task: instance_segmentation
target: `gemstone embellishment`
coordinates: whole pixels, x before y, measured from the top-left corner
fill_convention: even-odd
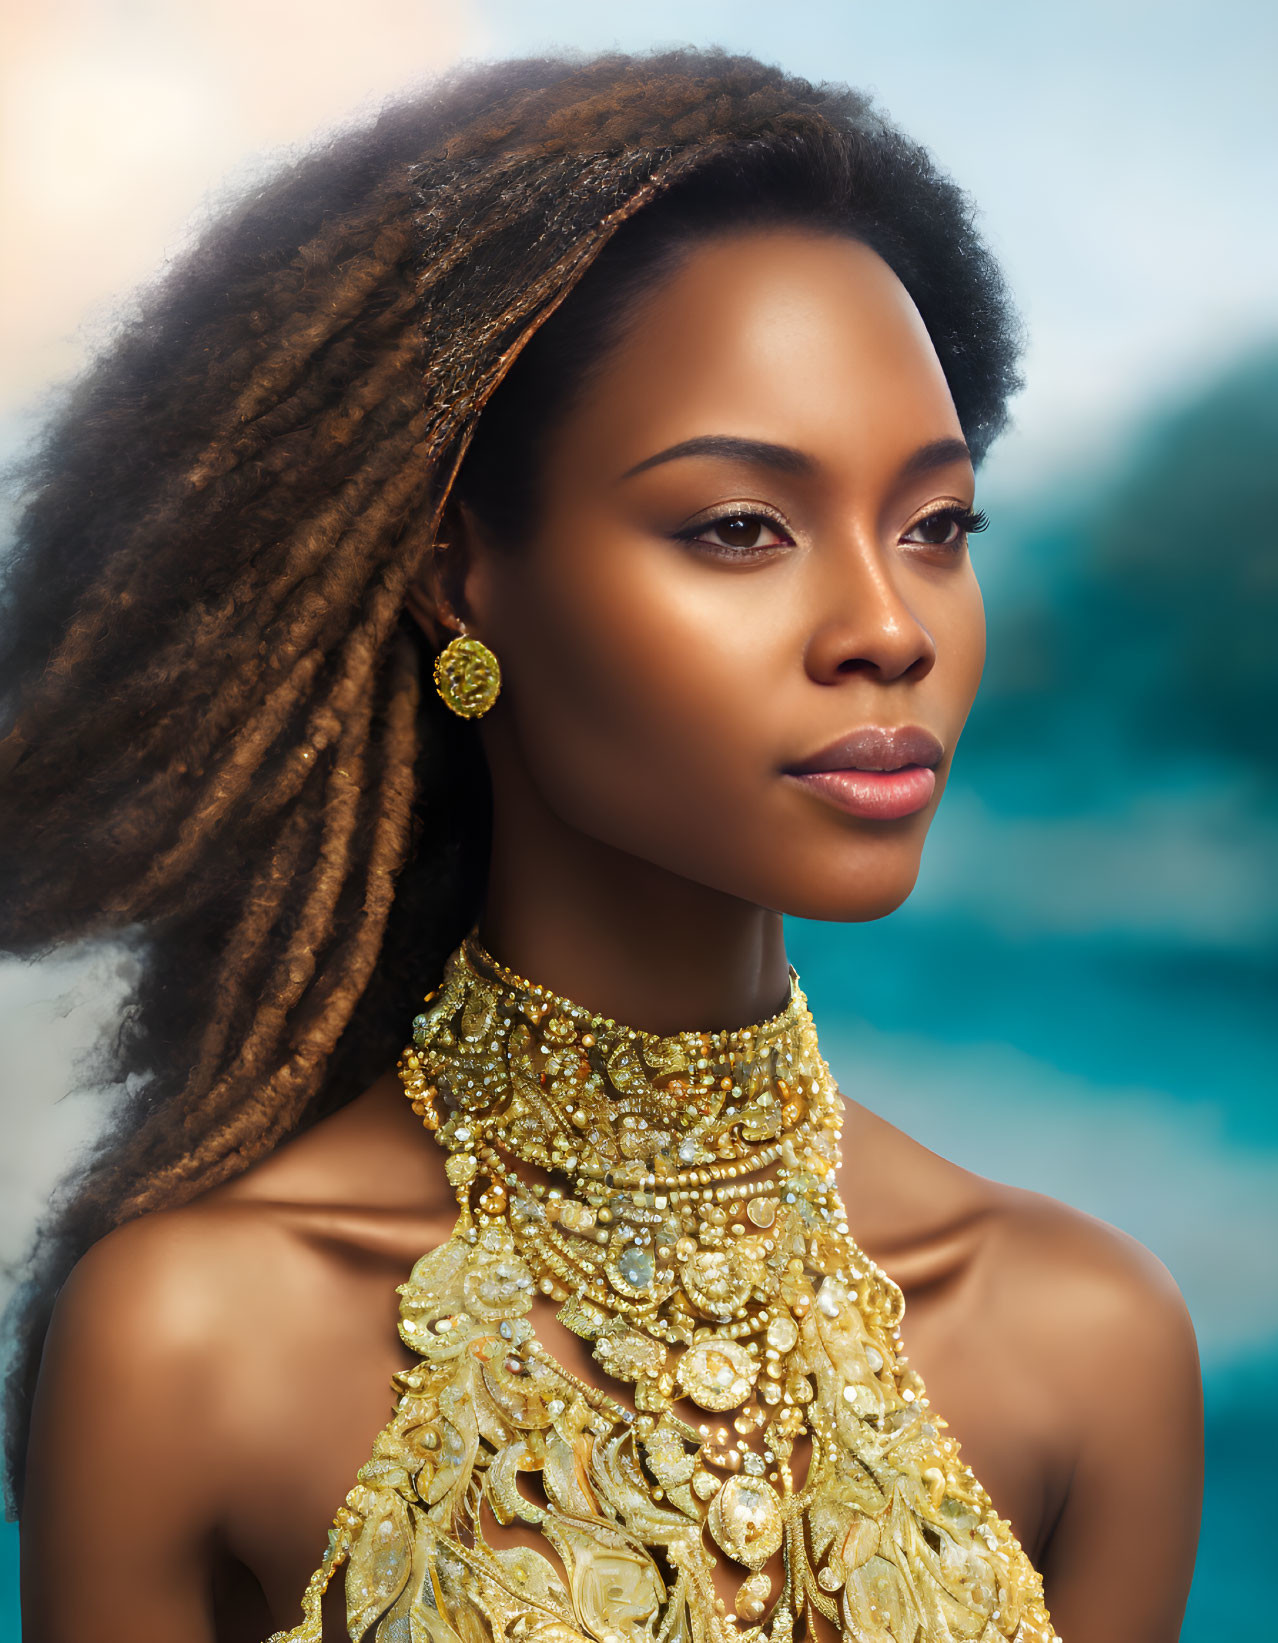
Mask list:
[[[655,1262],[651,1251],[635,1246],[629,1246],[622,1253],[617,1262],[618,1271],[626,1283],[637,1289],[645,1288],[651,1284],[655,1274]]]
[[[758,1373],[758,1365],[750,1352],[733,1340],[719,1340],[694,1346],[681,1354],[676,1373],[677,1386],[698,1406],[711,1412],[722,1412],[742,1406],[752,1394]]]

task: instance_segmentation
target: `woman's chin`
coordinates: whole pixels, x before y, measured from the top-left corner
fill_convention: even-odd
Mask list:
[[[889,866],[880,862],[852,873],[816,875],[801,885],[792,884],[780,899],[778,910],[791,917],[830,922],[851,923],[868,922],[883,918],[895,911],[907,900],[917,881],[920,862],[917,852]]]

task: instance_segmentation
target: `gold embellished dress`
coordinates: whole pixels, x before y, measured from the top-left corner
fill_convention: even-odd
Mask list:
[[[657,1037],[600,1017],[502,968],[471,935],[451,957],[399,1065],[406,1094],[447,1155],[460,1213],[451,1239],[419,1259],[401,1288],[399,1336],[419,1361],[394,1377],[395,1411],[335,1517],[323,1558],[302,1598],[302,1624],[267,1643],[322,1643],[322,1596],[344,1564],[348,1638],[386,1643],[772,1643],[823,1635],[860,1643],[1056,1643],[1036,1569],[968,1467],[901,1351],[902,1292],[854,1243],[836,1187],[842,1100],[824,1061],[797,975],[784,1010],[752,1028]],[[633,1390],[626,1402],[566,1371],[538,1341],[529,1313],[541,1295],[612,1379]],[[726,1562],[740,1584],[731,1608],[719,1597],[713,1570]],[[532,1530],[539,1551],[499,1530]]]

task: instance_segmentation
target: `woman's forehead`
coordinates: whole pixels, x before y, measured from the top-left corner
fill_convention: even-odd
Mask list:
[[[555,445],[577,465],[583,454],[619,475],[660,449],[712,433],[728,432],[806,450],[822,464],[896,425],[912,445],[959,432],[947,382],[925,326],[902,282],[875,250],[850,237],[792,229],[760,229],[718,238],[694,248],[647,297],[567,418]]]

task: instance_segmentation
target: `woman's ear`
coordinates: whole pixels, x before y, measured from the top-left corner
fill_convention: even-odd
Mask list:
[[[435,542],[426,552],[405,596],[405,608],[421,628],[432,648],[438,651],[467,627],[464,590],[470,557],[470,537],[476,525],[463,505],[450,502],[445,510]]]
[[[405,597],[405,608],[421,629],[432,649],[439,650],[447,642],[438,606],[431,590],[431,583],[436,580],[435,565],[441,550],[436,546],[428,550],[414,581],[410,582]]]

